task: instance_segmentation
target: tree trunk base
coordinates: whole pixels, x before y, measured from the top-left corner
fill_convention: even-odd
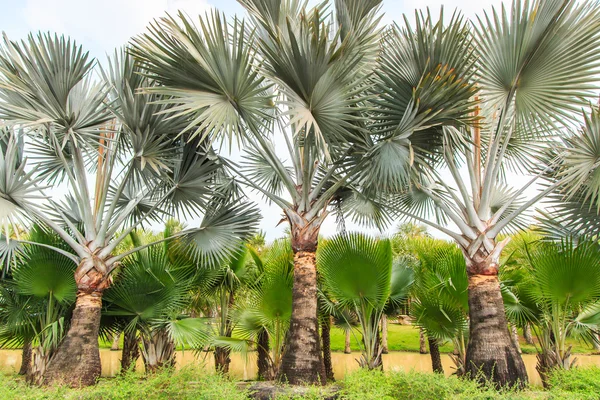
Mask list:
[[[32,344],[31,339],[26,339],[23,345],[22,354],[22,360],[19,372],[19,375],[27,375],[31,365],[32,359]]]
[[[44,377],[44,383],[50,385],[61,384],[73,387],[81,387],[94,385],[101,374],[101,366],[98,339],[102,301],[102,294],[98,292],[89,293],[79,292],[71,320],[71,325],[63,341],[50,361]]]
[[[430,354],[432,363],[432,369],[434,373],[444,374],[444,370],[442,365],[438,342],[437,339],[432,338],[428,336],[428,341]]]
[[[466,355],[466,373],[473,379],[483,382],[488,381],[499,387],[514,387],[523,388],[528,381],[525,366],[522,359],[517,350],[509,333],[498,279],[497,275],[476,275],[470,274],[469,279],[470,338]]]
[[[296,385],[306,384],[310,385],[317,384],[324,385],[326,380],[320,342],[318,316],[316,263],[314,251],[296,251],[294,255],[294,262],[293,307],[289,330],[278,376],[280,382]]]

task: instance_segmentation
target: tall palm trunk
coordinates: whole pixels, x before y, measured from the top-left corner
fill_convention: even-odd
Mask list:
[[[140,340],[136,333],[137,332],[129,332],[125,331],[123,338],[123,345],[121,361],[121,374],[125,373],[129,371],[135,371],[136,362],[140,355],[140,351],[139,344]]]
[[[528,345],[534,345],[534,342],[530,323],[526,323],[523,329],[523,335]]]
[[[222,323],[223,324],[222,331],[222,335],[226,337],[231,337],[233,330],[232,324],[227,314],[227,310],[233,306],[234,300],[234,294],[229,292],[229,296],[226,296],[226,292],[222,292],[222,296],[221,313],[223,318]],[[231,349],[224,347],[215,347],[214,351],[215,367],[216,371],[224,374],[228,374],[231,360],[230,355]]]
[[[331,316],[327,316],[322,318],[321,328],[321,332],[323,352],[323,357],[325,372],[326,376],[329,381],[335,381],[332,363],[331,352]]]
[[[32,342],[30,338],[26,338],[24,342],[22,352],[22,359],[20,368],[19,375],[27,375],[29,369],[31,365],[32,359]]]
[[[319,334],[317,291],[316,253],[318,241],[318,234],[324,216],[308,221],[292,211],[288,211],[287,214],[290,221],[292,247],[294,254],[294,275],[292,301],[292,312],[290,326],[287,334],[285,348],[278,374],[278,380],[292,384],[320,384],[324,385],[326,381]]]
[[[73,387],[89,386],[95,384],[101,373],[101,365],[98,341],[101,313],[103,292],[112,283],[107,273],[107,268],[103,261],[94,256],[82,260],[75,272],[75,281],[77,285],[77,297],[68,332],[50,361],[44,377],[44,384],[63,384]]]
[[[441,360],[441,356],[437,339],[428,336],[428,341],[430,354],[432,363],[432,369],[434,373],[438,373],[443,374],[444,372],[443,366]]]
[[[498,259],[504,243],[500,243],[490,255],[480,249],[472,258],[466,257],[468,278],[470,329],[470,336],[466,356],[466,373],[472,377],[482,380],[490,380],[498,386],[516,386],[523,387],[527,382],[527,373],[523,361],[514,344],[508,329],[498,276]]]

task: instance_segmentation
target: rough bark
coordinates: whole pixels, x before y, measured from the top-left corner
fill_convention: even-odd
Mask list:
[[[595,336],[596,340],[594,342],[593,340],[593,345],[595,352],[600,352],[600,334],[596,334]]]
[[[383,314],[381,321],[381,332],[382,354],[388,354],[389,351],[388,346],[388,324],[387,315]]]
[[[345,344],[344,353],[347,354],[351,354],[351,329],[347,329],[346,331],[345,329]]]
[[[151,332],[150,337],[144,336],[142,338],[142,344],[141,353],[145,368],[147,373],[153,373],[165,367],[173,367],[175,364],[175,346],[174,342],[167,331],[163,329],[156,329]]]
[[[140,348],[139,346],[140,340],[136,333],[137,332],[124,332],[123,348],[122,352],[121,363],[121,374],[131,371],[131,372],[135,371],[136,362],[140,355]]]
[[[420,354],[427,354],[428,352],[426,343],[426,339],[425,334],[423,328],[419,328],[419,346],[420,344],[419,350]]]
[[[531,329],[531,325],[528,323],[524,325],[523,334],[527,344],[530,345],[534,345],[534,341]]]
[[[514,345],[508,330],[497,272],[497,267],[486,265],[481,268],[475,269],[480,274],[473,274],[473,269],[469,269],[469,287],[470,338],[466,355],[466,372],[470,377],[481,381],[489,380],[499,387],[510,387],[514,386],[523,387],[527,382],[527,373],[522,359]]]
[[[20,368],[19,375],[27,375],[32,361],[32,344],[31,339],[26,339],[24,342],[22,352],[22,359]]]
[[[215,367],[216,372],[224,374],[228,374],[231,360],[230,355],[230,349],[222,347],[215,347],[214,351]]]
[[[258,379],[266,381],[271,380],[274,378],[272,363],[270,361],[270,354],[269,356],[270,349],[269,336],[267,331],[263,328],[258,334],[257,343],[257,357]]]
[[[441,356],[437,339],[428,336],[428,341],[430,354],[432,363],[432,369],[434,373],[438,373],[442,374],[444,373],[443,366],[441,360]]]
[[[73,312],[69,329],[65,337],[50,361],[44,377],[44,384],[63,384],[73,387],[89,386],[95,384],[101,373],[101,367],[98,340],[102,302],[102,290],[90,290],[79,286],[75,308]]]
[[[42,346],[38,346],[32,349],[32,361],[27,371],[26,380],[29,384],[38,386],[43,384],[44,379],[44,375],[48,367],[49,362],[52,352],[46,349]]]
[[[520,346],[519,339],[518,331],[516,325],[509,323],[510,329],[512,336],[513,343],[515,346],[519,354],[522,354],[522,351]]]
[[[119,343],[121,334],[120,332],[113,334],[113,341],[111,347],[111,351],[118,351],[119,349]]]
[[[331,328],[331,317],[327,316],[322,318],[321,328],[321,332],[323,355],[323,359],[326,377],[330,381],[335,381],[334,375],[331,354],[331,338],[330,334]]]

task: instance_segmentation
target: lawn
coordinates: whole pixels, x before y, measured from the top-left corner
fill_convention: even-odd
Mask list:
[[[388,324],[388,346],[390,351],[400,351],[419,352],[419,333],[418,328],[408,325],[401,325],[390,321]],[[334,327],[331,331],[331,347],[332,351],[344,351],[345,336],[343,330]],[[591,353],[594,351],[592,347],[579,341],[572,339],[568,339],[568,344],[573,346],[573,353]],[[519,331],[520,337],[520,344],[523,352],[532,354],[536,352],[535,347],[526,343],[521,331]],[[354,351],[360,351],[360,335],[356,330],[351,339],[351,349]],[[451,343],[446,343],[439,349],[443,352],[452,352],[453,348]]]

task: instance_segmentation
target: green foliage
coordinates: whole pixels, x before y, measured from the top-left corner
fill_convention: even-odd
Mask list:
[[[550,374],[549,381],[549,385],[552,391],[562,391],[580,399],[596,399],[600,390],[600,367],[593,366],[591,367],[581,367],[568,370],[556,370]]]
[[[220,375],[208,373],[200,367],[185,367],[177,371],[168,368],[142,379],[137,374],[127,374],[109,379],[103,379],[95,386],[83,389],[69,389],[62,387],[36,388],[25,385],[22,380],[10,376],[0,375],[0,398],[7,399],[39,400],[46,399],[83,400],[116,400],[145,399],[152,400],[175,399],[232,400],[244,400],[248,398],[245,392],[237,388],[236,384]]]

